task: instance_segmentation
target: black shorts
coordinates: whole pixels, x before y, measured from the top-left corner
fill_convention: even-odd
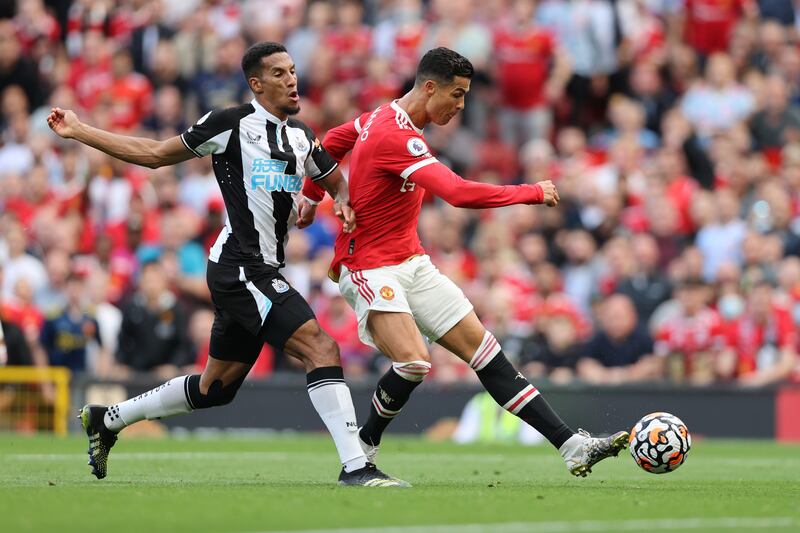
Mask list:
[[[230,266],[208,261],[207,280],[215,310],[215,317],[210,338],[210,355],[216,359],[253,364],[256,360],[265,342],[280,350],[300,326],[316,317],[309,305],[299,293],[289,285],[276,268],[268,265]]]

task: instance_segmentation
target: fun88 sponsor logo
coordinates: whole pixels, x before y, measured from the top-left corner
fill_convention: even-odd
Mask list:
[[[284,174],[288,162],[271,159],[257,158],[252,162],[251,173],[251,188],[254,190],[259,189],[263,189],[267,191],[283,191],[295,193],[301,191],[302,187],[302,177],[298,176]]]

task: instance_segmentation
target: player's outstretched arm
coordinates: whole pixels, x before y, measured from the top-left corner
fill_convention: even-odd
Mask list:
[[[456,207],[471,208],[492,208],[518,204],[544,204],[552,207],[558,204],[559,198],[558,192],[554,184],[549,180],[544,180],[532,185],[528,184],[503,186],[465,180],[441,163],[437,162],[419,167],[411,174],[409,179]]]
[[[162,141],[144,138],[121,135],[90,126],[81,122],[73,111],[54,107],[47,118],[48,125],[58,135],[67,139],[72,139],[102,151],[111,156],[130,163],[153,168],[175,164],[189,159],[194,156],[178,136]]]

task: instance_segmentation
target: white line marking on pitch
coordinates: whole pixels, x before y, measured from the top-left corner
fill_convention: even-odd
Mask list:
[[[404,527],[352,528],[284,531],[271,533],[450,533],[529,533],[594,532],[621,531],[646,531],[650,530],[675,531],[710,528],[732,530],[742,529],[746,530],[788,528],[796,525],[797,521],[791,517],[720,517],[716,518],[654,519],[611,521],[568,521],[546,522],[520,522],[485,524],[437,525],[412,526]]]
[[[291,456],[287,453],[277,452],[170,452],[121,452],[112,455],[115,460],[186,460],[211,459],[226,460],[245,457],[249,458],[271,460],[286,460]],[[11,454],[4,456],[9,459],[21,461],[70,461],[84,457],[86,453],[76,453],[69,454]]]
[[[239,458],[270,460],[286,460],[297,454],[318,455],[318,451],[298,451],[290,453],[279,452],[243,451],[241,452],[121,452],[113,453],[114,459],[129,460],[227,460]],[[395,459],[409,458],[416,462],[433,461],[437,462],[448,461],[485,461],[490,462],[506,460],[510,457],[500,454],[430,454],[423,456],[415,454],[401,453],[391,455]],[[76,453],[46,454],[16,454],[0,455],[0,460],[7,459],[18,461],[71,461],[86,455],[85,451]],[[543,456],[531,456],[526,458],[526,462],[532,459],[549,461],[551,457]]]

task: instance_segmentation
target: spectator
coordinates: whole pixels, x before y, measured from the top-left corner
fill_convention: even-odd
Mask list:
[[[730,57],[721,53],[716,53],[709,58],[706,68],[706,75],[704,80],[696,84],[688,90],[680,106],[684,114],[694,127],[700,137],[707,142],[713,134],[730,128],[739,122],[748,118],[755,106],[755,102],[751,93],[743,86],[737,82],[733,63]]]
[[[101,377],[113,376],[116,372],[114,355],[117,351],[122,319],[122,312],[108,300],[113,291],[111,284],[111,277],[104,269],[97,269],[86,279],[88,302],[94,318],[97,323],[99,343],[90,343],[87,364],[88,370],[94,375]]]
[[[630,275],[618,281],[615,292],[628,296],[634,304],[640,321],[647,322],[656,308],[670,297],[671,287],[669,280],[658,268],[659,262],[659,252],[656,241],[651,235],[644,233],[633,237],[631,245],[636,267]]]
[[[17,35],[14,23],[8,19],[0,20],[0,94],[10,85],[17,85],[22,88],[31,107],[38,107],[44,100],[43,84],[39,77],[37,65],[22,55],[21,43]]]
[[[709,56],[713,53],[727,51],[733,29],[742,17],[753,18],[757,12],[756,3],[749,0],[737,0],[730,2],[718,2],[714,0],[685,0],[685,12],[684,33],[686,41],[703,55]]]
[[[573,321],[569,317],[562,315],[555,315],[540,322],[539,331],[523,345],[519,361],[523,373],[530,378],[544,378],[556,384],[566,384],[572,382],[575,377],[575,369],[582,352],[581,343],[577,329]]]
[[[570,72],[565,53],[557,49],[555,38],[550,32],[537,26],[532,20],[537,0],[513,0],[511,7],[511,15],[507,23],[498,28],[495,32],[493,45],[495,54],[493,65],[495,77],[500,97],[499,115],[502,139],[509,145],[519,146],[532,139],[549,138],[553,118],[550,104],[559,99],[570,76]]]
[[[84,280],[75,274],[67,277],[65,290],[68,304],[58,313],[50,317],[44,322],[39,339],[42,347],[45,351],[50,365],[69,368],[73,373],[84,373],[88,367],[88,348],[91,343],[97,343],[101,349],[101,367],[109,367],[110,354],[102,349],[98,323],[89,313],[85,293],[86,286]]]
[[[139,289],[128,304],[122,308],[123,317],[116,360],[122,367],[117,374],[123,378],[133,372],[152,372],[161,379],[179,375],[184,367],[194,365],[194,355],[188,336],[186,314],[175,296],[167,288],[167,279],[165,269],[160,263],[153,261],[142,265],[139,283]]]
[[[216,109],[238,104],[243,102],[248,90],[247,84],[240,70],[240,63],[244,50],[242,38],[233,36],[218,43],[216,50],[216,62],[212,71],[202,72],[193,80],[193,90],[197,97],[197,108],[202,109]]]
[[[25,280],[32,291],[35,293],[45,288],[48,282],[47,272],[40,260],[26,252],[27,238],[22,227],[14,222],[6,231],[5,240],[8,251],[8,259],[4,261],[4,282],[2,286],[2,295],[7,299],[13,297],[14,289],[19,280]]]
[[[163,21],[164,0],[153,0],[145,4],[138,12],[139,17],[138,26],[132,31],[129,48],[135,71],[149,76],[154,71],[158,46],[163,42],[170,40],[174,35],[175,31]]]
[[[46,366],[47,362],[46,358],[42,358],[40,353],[34,353],[31,349],[31,343],[28,336],[18,324],[7,315],[6,305],[0,292],[0,367],[7,366],[28,366],[32,365],[41,366]],[[0,284],[2,284],[4,275],[4,263],[0,260]]]
[[[650,62],[637,62],[632,66],[629,78],[631,97],[641,105],[645,113],[645,126],[649,131],[656,132],[661,131],[662,119],[668,110],[673,107],[677,96],[664,86],[658,66]]]
[[[143,119],[150,113],[152,106],[153,88],[145,76],[134,71],[133,60],[129,51],[125,50],[116,50],[112,56],[111,63],[112,83],[103,97],[110,106],[110,124],[112,128],[128,130],[138,127]]]
[[[63,250],[55,248],[49,251],[45,258],[45,265],[48,281],[47,286],[39,290],[34,296],[36,306],[43,312],[48,315],[53,313],[62,309],[67,305],[66,288],[66,283],[71,271],[71,263],[69,255]]]
[[[140,264],[155,261],[159,261],[162,265],[167,276],[169,286],[175,290],[180,295],[190,296],[197,299],[208,301],[209,295],[205,280],[206,258],[206,251],[196,242],[191,240],[194,236],[191,226],[192,221],[178,213],[166,212],[161,215],[160,234],[160,242],[155,245],[142,246],[136,254]]]
[[[700,229],[696,237],[696,244],[703,256],[703,278],[708,281],[714,280],[721,265],[727,262],[741,263],[742,257],[741,252],[747,229],[745,223],[740,217],[740,206],[738,198],[732,191],[724,189],[717,192],[710,198],[712,214],[711,218]]]
[[[653,355],[653,341],[646,329],[640,325],[633,302],[627,296],[616,294],[605,299],[598,307],[598,316],[599,330],[589,341],[585,348],[583,357],[577,363],[577,373],[579,378],[589,383],[609,385],[660,378],[658,362]]]
[[[665,377],[675,382],[688,382],[699,385],[709,384],[717,378],[718,369],[725,345],[724,330],[719,315],[708,306],[710,290],[701,279],[689,278],[679,282],[676,292],[678,306],[677,313],[658,327],[655,333],[655,352],[663,365]]]
[[[591,300],[596,293],[600,270],[599,260],[595,258],[596,244],[594,240],[588,232],[581,230],[572,230],[565,236],[564,251],[567,258],[567,262],[564,268],[564,291],[584,314],[588,314]]]
[[[745,313],[738,320],[728,325],[728,343],[736,355],[725,366],[729,377],[735,377],[740,384],[751,387],[761,386],[779,382],[786,379],[794,369],[798,357],[797,350],[797,329],[789,309],[776,301],[773,286],[767,279],[756,282],[749,291]]]
[[[749,123],[754,143],[754,148],[760,150],[780,148],[790,142],[800,140],[800,111],[793,107],[789,107],[789,98],[787,82],[780,76],[772,75],[767,78],[764,88],[763,107],[754,114]]]

